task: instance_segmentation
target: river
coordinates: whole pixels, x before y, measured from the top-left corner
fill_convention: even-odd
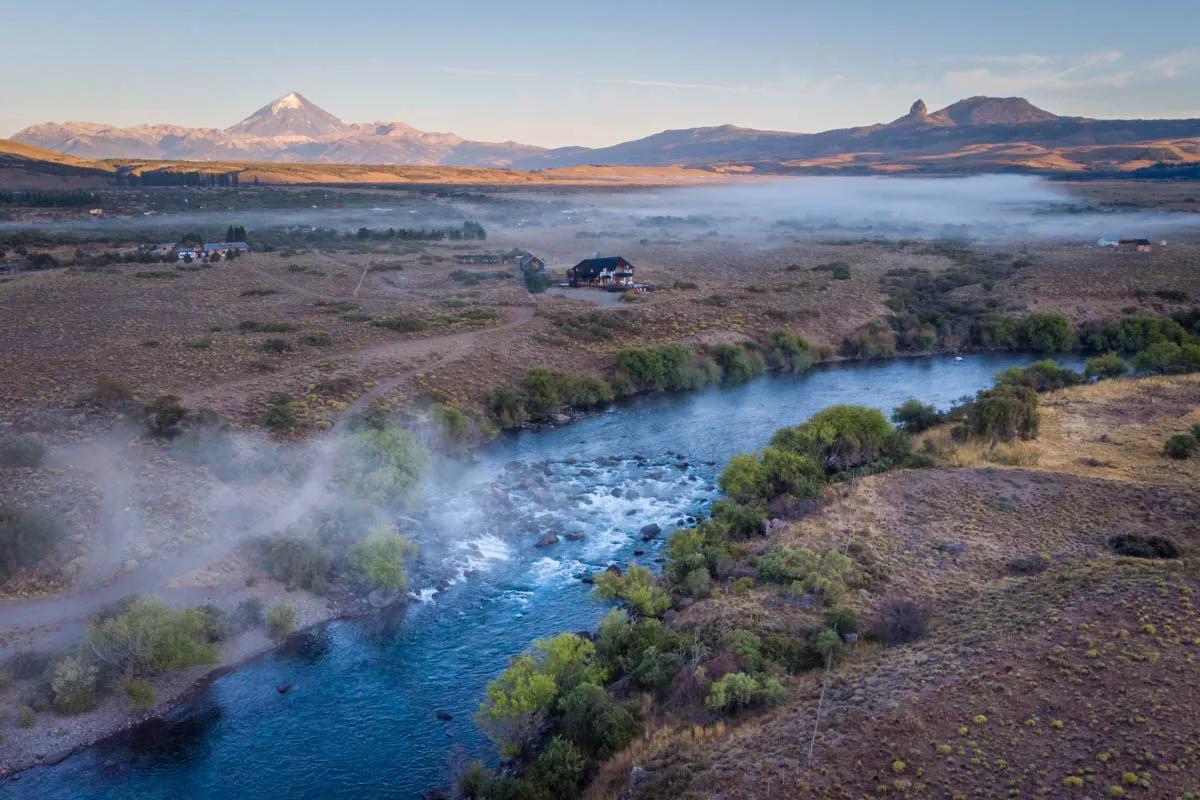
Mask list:
[[[487,681],[537,637],[594,627],[608,606],[591,600],[579,575],[636,559],[652,565],[664,546],[662,538],[646,543],[638,531],[653,522],[667,530],[705,509],[717,495],[714,482],[721,465],[736,453],[761,448],[777,428],[796,423],[831,403],[862,403],[889,411],[911,395],[942,407],[991,383],[995,372],[1033,358],[1013,355],[973,355],[957,361],[949,356],[821,367],[802,377],[765,377],[733,388],[639,398],[560,428],[508,436],[481,451],[473,464],[440,470],[427,490],[429,509],[417,534],[426,566],[416,572],[414,585],[428,601],[410,604],[406,612],[331,623],[297,637],[288,645],[224,676],[165,719],[76,754],[58,764],[31,769],[0,785],[0,800],[251,798],[412,798],[447,779],[452,762],[468,757],[492,758],[492,749],[472,720]],[[562,541],[542,549],[534,545],[545,530],[558,530]],[[436,718],[439,708],[454,717],[448,722]],[[435,595],[433,580],[451,585]]]

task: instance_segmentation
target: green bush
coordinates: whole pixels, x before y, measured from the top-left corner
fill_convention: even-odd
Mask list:
[[[816,361],[816,357],[808,341],[798,335],[782,330],[777,330],[770,334],[766,350],[768,359],[775,368],[781,371],[799,374],[808,371]]]
[[[910,397],[893,411],[891,420],[906,433],[913,434],[920,433],[939,424],[944,421],[945,415],[932,404],[925,404],[914,398]]]
[[[66,656],[54,666],[51,682],[51,691],[55,710],[60,714],[71,715],[82,713],[92,710],[96,704],[97,667],[76,656]]]
[[[520,386],[525,398],[525,408],[532,419],[545,419],[565,408],[585,408],[613,401],[614,395],[611,387],[602,380],[586,376],[574,375],[544,367],[537,367],[527,371]]]
[[[605,571],[596,576],[594,594],[603,599],[615,599],[625,602],[642,614],[648,616],[659,616],[671,606],[669,595],[658,585],[648,568],[631,563],[624,574],[613,571]]]
[[[1134,367],[1140,371],[1167,374],[1181,374],[1200,370],[1200,344],[1186,344],[1182,345],[1165,341],[1151,345],[1134,356],[1132,360]]]
[[[721,381],[727,383],[741,383],[765,372],[765,364],[761,355],[747,346],[737,347],[732,345],[722,344],[713,348],[712,355],[721,372]]]
[[[32,509],[0,504],[0,584],[4,583],[21,568],[36,563],[46,556],[63,538],[64,532],[56,518],[39,509]]]
[[[137,675],[161,673],[215,662],[218,650],[209,637],[212,629],[210,616],[200,609],[173,610],[159,600],[138,598],[131,601],[116,615],[94,621],[89,627],[87,639],[91,652],[103,663],[115,669]]]
[[[1173,319],[1134,315],[1125,317],[1119,320],[1085,332],[1082,337],[1085,348],[1090,352],[1103,353],[1107,352],[1130,354],[1141,351],[1152,345],[1163,342],[1185,343],[1189,338],[1186,329]]]
[[[277,603],[268,610],[265,619],[267,625],[272,634],[277,638],[282,639],[290,635],[295,627],[295,610],[290,606],[283,603]]]
[[[374,527],[365,539],[357,543],[349,550],[350,565],[361,574],[364,579],[375,588],[384,593],[403,592],[407,587],[406,560],[416,554],[417,547],[393,526],[382,524]]]
[[[333,344],[333,339],[331,334],[325,331],[311,331],[303,337],[302,341],[309,346],[329,346]]]
[[[1164,454],[1172,459],[1183,460],[1190,458],[1200,447],[1200,441],[1190,433],[1182,433],[1173,435],[1167,439],[1164,445]]]
[[[488,396],[485,404],[489,415],[501,429],[508,429],[518,427],[529,420],[529,415],[525,407],[525,402],[522,393],[514,387],[508,386],[501,386],[493,390]]]
[[[880,411],[862,406],[848,405],[833,405],[819,412],[801,425],[777,431],[771,439],[772,447],[809,456],[829,475],[870,465],[882,459],[898,459],[905,454],[905,438],[895,430]]]
[[[136,710],[148,710],[154,707],[156,700],[153,688],[145,680],[129,677],[122,681],[121,688],[129,700],[131,707]]]
[[[1063,367],[1053,360],[1047,359],[1035,362],[1024,368],[1014,366],[998,374],[995,379],[998,384],[1019,385],[1028,386],[1039,392],[1060,389],[1077,385],[1083,382],[1083,376],[1073,370]]]
[[[627,708],[615,702],[602,687],[594,683],[585,682],[577,685],[563,696],[558,702],[559,726],[564,735],[586,753],[603,760],[624,749],[640,732],[641,724],[637,717]]]
[[[1068,352],[1076,346],[1076,336],[1073,326],[1065,316],[1055,313],[1035,313],[1029,315],[1021,324],[1019,334],[1019,342],[1026,348],[1035,352],[1045,354]]]
[[[993,446],[1000,441],[1025,440],[1036,438],[1039,425],[1038,400],[1036,392],[1030,386],[1001,384],[991,389],[981,391],[966,407],[965,430],[968,436],[981,440],[990,440]]]
[[[407,503],[412,500],[418,482],[429,463],[428,453],[418,445],[406,429],[397,425],[367,427],[348,436],[345,441],[342,462],[343,471],[363,497],[377,503]]]
[[[283,433],[293,429],[299,424],[296,416],[292,397],[285,393],[275,393],[270,397],[263,419],[263,423],[272,433]]]
[[[449,442],[458,442],[466,435],[468,427],[468,418],[461,410],[454,406],[442,403],[433,403],[429,409],[429,415],[431,420],[441,436]]]
[[[530,655],[526,654],[515,658],[503,672],[487,686],[484,699],[475,718],[484,731],[498,746],[502,754],[513,757],[527,752],[534,742],[547,716],[553,707],[558,688],[554,678],[541,670]]]
[[[1084,374],[1086,378],[1094,378],[1109,379],[1119,377],[1129,372],[1129,367],[1121,357],[1114,352],[1107,354],[1091,358],[1086,362]]]
[[[691,367],[692,357],[686,349],[678,345],[670,344],[658,347],[626,349],[618,353],[616,367],[619,379],[625,379],[633,392],[664,391],[676,391],[698,388],[698,375]]]
[[[682,654],[690,642],[689,637],[664,626],[658,619],[644,617],[632,622],[627,611],[617,608],[611,610],[601,621],[595,644],[596,659],[612,679],[632,674],[636,683],[644,688],[662,689],[671,682],[682,663]]]
[[[258,539],[257,545],[262,565],[275,579],[283,583],[289,590],[301,588],[323,596],[328,591],[329,575],[332,563],[331,553],[314,538],[291,536],[281,536]]]
[[[371,324],[377,327],[385,328],[392,331],[404,333],[424,331],[429,325],[427,320],[413,315],[403,314],[383,319],[371,321]]]
[[[725,675],[713,683],[705,700],[705,706],[712,711],[734,712],[758,705],[767,706],[777,705],[786,698],[786,689],[777,678],[769,677],[760,680],[749,674],[739,672]]]
[[[840,606],[825,612],[825,623],[828,628],[839,634],[853,633],[857,631],[858,621],[857,615],[854,610],[844,606]]]
[[[740,454],[732,458],[717,480],[722,492],[738,503],[753,503],[766,496],[770,489],[765,467],[755,454]]]
[[[528,795],[532,798],[570,798],[576,796],[583,782],[586,760],[573,743],[554,736],[524,776],[524,783],[532,787]]]
[[[0,436],[0,467],[36,467],[40,465],[45,455],[45,449],[39,439],[29,434],[23,435],[8,435]]]
[[[827,604],[837,602],[846,592],[845,576],[851,565],[849,558],[835,550],[828,550],[822,553],[806,548],[777,545],[758,560],[758,576],[760,580],[791,585],[793,591],[799,594],[814,594],[820,596]]]

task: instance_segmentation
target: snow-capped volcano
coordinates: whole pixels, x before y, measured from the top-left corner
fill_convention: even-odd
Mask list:
[[[347,130],[351,127],[339,118],[319,107],[297,92],[293,91],[263,107],[224,131],[229,134],[269,138],[287,136],[314,138],[337,134]]]
[[[467,141],[452,133],[423,132],[399,122],[347,123],[296,92],[291,92],[266,105],[225,130],[157,124],[121,128],[86,122],[48,123],[29,127],[14,135],[13,140],[83,157],[206,160],[250,160],[323,163],[360,163],[505,167],[520,159],[543,153],[543,148],[511,142],[498,143]]]

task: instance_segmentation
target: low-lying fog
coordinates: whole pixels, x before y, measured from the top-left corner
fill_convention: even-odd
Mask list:
[[[35,222],[0,222],[0,230],[22,229],[117,232],[170,238],[196,226],[218,231],[230,224],[243,225],[255,233],[313,228],[353,231],[362,227],[374,229],[460,226],[464,219],[480,220],[490,232],[517,237],[536,250],[538,230],[589,238],[624,238],[674,244],[714,238],[736,238],[761,245],[799,238],[947,238],[985,240],[1052,240],[1090,243],[1102,237],[1161,237],[1187,229],[1200,229],[1200,218],[1193,214],[1100,207],[1070,193],[1066,185],[1027,175],[985,175],[959,178],[821,177],[750,179],[684,187],[576,189],[558,187],[512,190],[460,189],[439,198],[407,189],[394,193],[326,193],[330,200],[309,207],[280,209],[246,208],[222,195],[192,195],[209,206],[198,210],[161,210],[151,215],[110,216],[94,220],[79,217]],[[147,197],[180,189],[142,190]]]

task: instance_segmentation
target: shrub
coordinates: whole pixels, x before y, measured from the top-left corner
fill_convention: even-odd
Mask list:
[[[277,338],[268,338],[261,343],[259,347],[264,353],[280,354],[294,351],[293,345],[285,339]]]
[[[904,441],[879,410],[855,405],[833,405],[819,412],[801,425],[777,431],[771,439],[771,446],[809,456],[820,465],[828,475],[868,465],[879,460],[899,457],[904,451]]]
[[[468,430],[468,418],[461,410],[454,406],[442,403],[433,403],[429,409],[430,418],[440,435],[446,440],[453,442],[461,440]]]
[[[293,404],[293,400],[291,396],[285,393],[275,393],[269,398],[267,407],[264,413],[263,420],[264,426],[273,433],[284,433],[292,430],[298,425],[298,421]]]
[[[583,780],[586,761],[574,744],[559,737],[554,737],[529,769],[524,779],[526,783],[536,787],[533,792],[533,797],[556,798],[576,797]],[[527,273],[527,281],[530,274],[541,278],[537,273]]]
[[[635,715],[627,708],[615,702],[601,686],[590,682],[583,682],[574,687],[558,701],[557,710],[560,716],[559,725],[564,735],[586,752],[599,759],[607,759],[627,746],[640,732],[641,724]]]
[[[328,579],[332,561],[331,555],[319,542],[312,538],[291,536],[280,536],[258,539],[258,548],[262,565],[275,579],[285,584],[288,589],[301,588],[323,596],[328,589]]]
[[[765,467],[758,457],[752,454],[742,454],[733,457],[718,478],[718,484],[722,492],[738,503],[751,503],[766,497],[770,489]]]
[[[786,697],[786,689],[777,678],[768,677],[760,681],[751,675],[741,672],[726,674],[713,683],[705,700],[705,706],[712,711],[737,711],[756,705],[776,705]]]
[[[238,630],[247,630],[258,626],[263,623],[264,615],[264,601],[258,597],[248,597],[239,602],[233,614],[231,622]]]
[[[782,330],[777,330],[770,334],[767,346],[767,358],[774,367],[781,371],[799,374],[805,372],[812,367],[816,360],[815,355],[808,341],[798,335]]]
[[[129,700],[131,707],[137,710],[148,710],[154,707],[156,700],[155,693],[149,683],[140,679],[129,677],[122,681],[121,688]]]
[[[670,683],[682,662],[681,654],[689,641],[686,636],[663,626],[659,620],[647,617],[632,621],[625,609],[613,608],[601,621],[595,644],[596,659],[611,677],[619,677],[632,674],[636,683],[646,688],[661,689]]]
[[[825,625],[839,635],[857,632],[858,618],[854,610],[844,606],[840,606],[825,612]]]
[[[526,752],[535,740],[547,715],[552,708],[558,689],[555,679],[538,668],[531,655],[525,654],[513,659],[505,670],[487,685],[484,699],[475,718],[484,731],[498,746],[502,754],[512,757]]]
[[[1018,438],[1028,440],[1036,437],[1039,425],[1038,403],[1036,391],[1029,386],[1002,384],[981,392],[966,406],[965,430],[969,436],[982,440],[990,440],[993,447],[1000,441],[1011,441]]]
[[[375,326],[402,333],[424,331],[430,324],[423,318],[412,315],[403,314],[387,318],[373,321],[371,324]]]
[[[876,612],[876,616],[870,628],[869,634],[891,646],[907,643],[923,637],[927,631],[927,624],[921,611],[912,601],[899,597],[887,597],[882,600]]]
[[[333,344],[333,338],[329,332],[317,330],[319,331],[313,331],[305,335],[302,340],[306,344],[312,346],[329,346]]]
[[[1163,453],[1172,459],[1183,460],[1190,458],[1200,447],[1200,442],[1191,433],[1182,433],[1173,435],[1165,441]]]
[[[374,527],[365,539],[355,544],[350,550],[349,557],[351,566],[360,573],[367,582],[385,594],[404,591],[407,587],[406,559],[415,555],[417,548],[411,541],[391,525],[383,524]]]
[[[116,669],[136,674],[151,674],[172,671],[215,662],[218,650],[210,640],[211,618],[201,609],[174,610],[160,601],[146,598],[136,598],[116,615],[95,621],[90,625],[86,640],[92,653],[103,663]]]
[[[0,504],[0,585],[6,581],[21,568],[38,562],[50,552],[63,537],[64,532],[56,518],[41,510]]]
[[[10,435],[0,436],[0,467],[36,467],[40,465],[45,455],[45,449],[40,440],[29,434],[23,435]]]
[[[633,391],[639,392],[654,391],[675,391],[696,388],[696,376],[689,368],[691,356],[685,348],[679,345],[670,344],[659,347],[626,349],[618,353],[616,365],[618,376],[626,381]]]
[[[1035,313],[1028,316],[1020,326],[1019,339],[1023,346],[1035,352],[1046,354],[1071,351],[1076,343],[1076,336],[1070,321],[1059,313]]]
[[[785,494],[797,497],[817,497],[825,477],[822,470],[811,457],[776,447],[767,447],[762,454],[762,470],[768,489],[763,499],[771,499]]]
[[[706,532],[714,526],[719,526],[723,531],[724,536],[734,540],[743,540],[763,535],[766,515],[757,508],[736,503],[729,500],[718,500],[712,506],[710,519],[707,523]]]
[[[920,433],[944,421],[944,416],[933,404],[925,404],[911,397],[894,410],[891,418],[894,423],[907,433],[912,434]]]
[[[283,603],[277,603],[268,610],[265,619],[267,625],[272,634],[277,638],[282,639],[291,634],[295,626],[295,610],[290,606]]]
[[[731,345],[717,345],[713,350],[713,358],[721,371],[722,381],[728,383],[741,383],[765,372],[765,363],[760,355],[746,346],[738,347]]]
[[[1187,330],[1174,319],[1134,315],[1125,317],[1120,320],[1089,331],[1084,336],[1084,345],[1090,352],[1105,353],[1109,352],[1130,354],[1138,352],[1156,343],[1165,342],[1184,343],[1187,339]]]
[[[1104,355],[1094,357],[1088,360],[1085,365],[1084,376],[1089,379],[1094,378],[1109,379],[1119,377],[1127,373],[1129,368],[1123,359],[1115,353],[1109,353]]]
[[[1110,547],[1116,555],[1147,559],[1172,559],[1179,558],[1181,553],[1177,545],[1170,540],[1159,536],[1142,536],[1134,534],[1119,534],[1111,537],[1108,541]]]
[[[131,401],[134,396],[133,391],[126,382],[109,375],[99,375],[95,380],[94,388],[88,398],[92,402],[99,406],[108,407]]]
[[[428,453],[418,445],[407,430],[397,425],[387,425],[382,427],[368,427],[347,437],[343,457],[343,468],[363,497],[379,503],[410,502],[417,484],[429,462]]]
[[[601,379],[575,375],[544,367],[538,367],[528,370],[521,383],[521,389],[524,396],[525,408],[532,419],[545,419],[564,408],[585,408],[612,401],[614,396],[611,387]]]
[[[1076,385],[1082,382],[1083,376],[1072,370],[1063,367],[1051,359],[1047,359],[1035,362],[1024,368],[1016,367],[1009,368],[996,376],[996,382],[1000,384],[1028,386],[1039,392],[1059,389]]]
[[[1173,342],[1165,341],[1151,345],[1134,356],[1132,360],[1134,367],[1140,371],[1160,373],[1184,373],[1200,370],[1200,344],[1188,344],[1180,345]]]
[[[670,608],[670,597],[657,583],[648,568],[632,563],[624,574],[613,571],[604,571],[595,577],[595,595],[603,599],[616,599],[627,603],[645,616],[658,616]]]
[[[486,406],[488,413],[500,428],[505,429],[518,427],[529,420],[529,415],[525,407],[524,397],[519,390],[510,386],[501,386],[493,390],[487,397]]]
[[[174,395],[164,395],[157,398],[146,407],[146,417],[148,429],[151,435],[164,438],[172,438],[181,432],[181,425],[187,414],[187,410],[181,405],[180,398]]]
[[[851,559],[835,550],[827,550],[823,554],[807,548],[795,548],[784,545],[777,545],[760,558],[758,564],[758,576],[760,580],[778,583],[790,584],[796,593],[811,593],[821,596],[826,603],[836,602],[846,591],[844,577],[851,565]]]
[[[92,710],[96,704],[97,667],[76,656],[66,656],[55,665],[51,681],[51,690],[55,710],[60,714],[71,715],[82,713]]]
[[[276,333],[289,333],[294,332],[299,329],[295,324],[282,322],[262,322],[250,320],[239,322],[238,329],[243,332]]]

